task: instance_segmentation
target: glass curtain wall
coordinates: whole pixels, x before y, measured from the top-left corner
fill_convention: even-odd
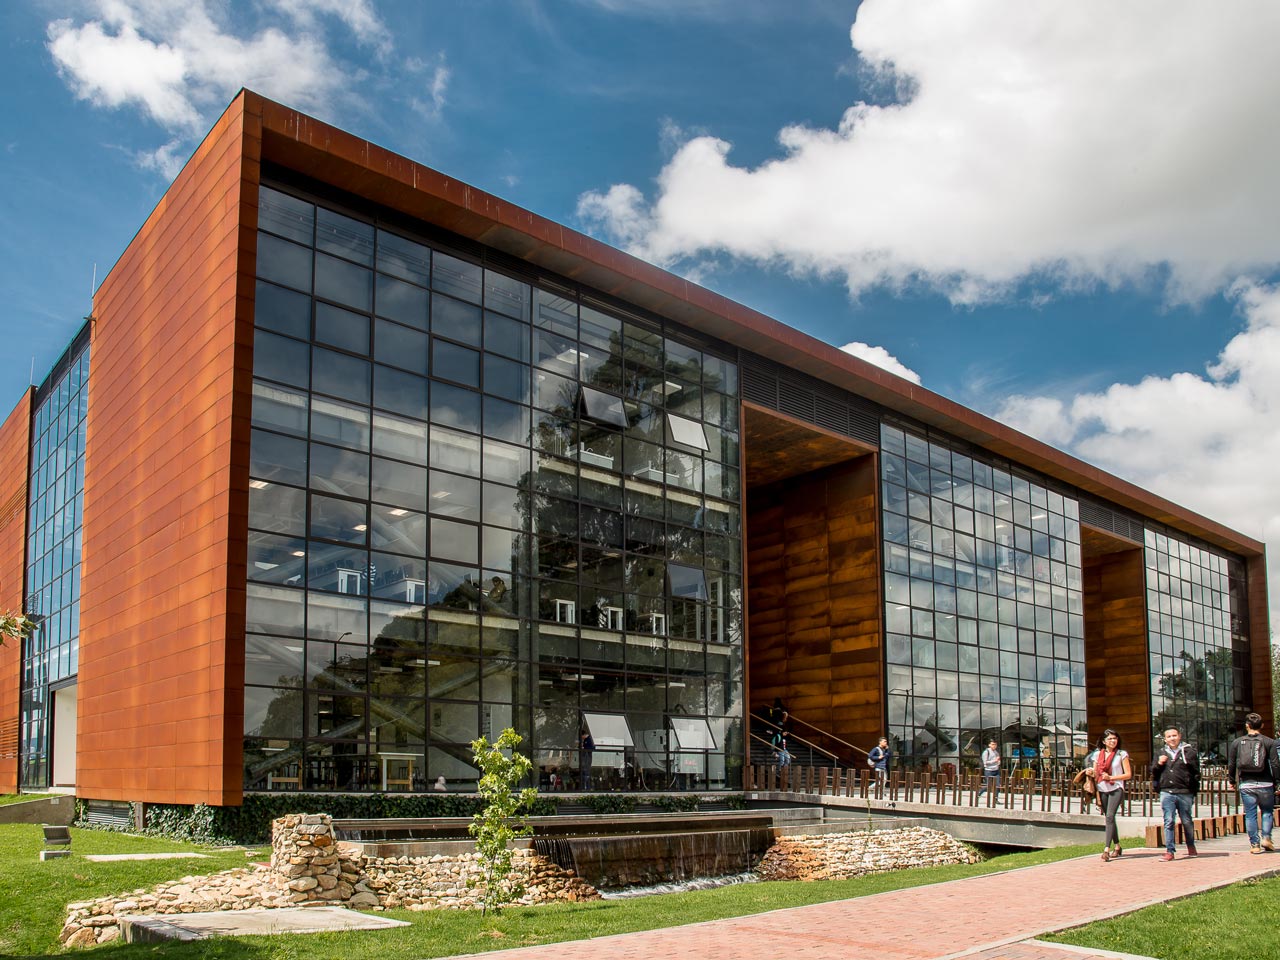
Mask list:
[[[1236,558],[1197,546],[1171,535],[1149,529],[1144,532],[1153,735],[1157,739],[1168,726],[1178,726],[1207,762],[1224,764],[1227,745],[1241,728],[1242,716],[1248,709],[1248,654],[1246,582],[1244,564]]]
[[[78,668],[81,533],[84,478],[85,420],[87,410],[89,355],[86,338],[85,346],[62,361],[49,380],[40,389],[33,417],[30,461],[26,585],[26,611],[37,623],[31,635],[23,641],[19,746],[20,754],[19,777],[24,789],[50,785],[51,687],[76,676]]]
[[[662,325],[616,316],[582,302],[573,291],[542,289],[408,234],[264,187],[260,199],[251,468],[246,656],[246,790],[422,790],[443,776],[449,789],[474,789],[469,742],[512,725],[524,736],[542,787],[573,789],[719,788],[736,785],[742,746],[741,568],[736,365]]]
[[[988,739],[995,738],[1015,766],[1037,768],[1064,762],[1084,754],[1086,725],[1081,554],[1077,501],[1034,481],[951,448],[945,441],[884,423],[881,448],[885,583],[887,721],[892,745],[907,765],[917,768],[975,767]]]

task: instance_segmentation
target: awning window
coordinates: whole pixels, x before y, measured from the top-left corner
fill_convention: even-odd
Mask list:
[[[704,601],[708,599],[705,571],[700,568],[668,563],[667,568],[669,595],[673,597]]]
[[[632,734],[625,716],[616,714],[584,713],[583,719],[597,749],[602,749],[634,746]]]
[[[629,426],[622,398],[583,386],[581,390],[583,412],[585,417],[596,422],[625,429]]]
[[[673,717],[669,719],[678,748],[682,750],[716,750],[716,742],[708,722],[703,718]]]
[[[709,449],[703,425],[699,422],[668,412],[667,417],[668,428],[671,442],[704,451]]]

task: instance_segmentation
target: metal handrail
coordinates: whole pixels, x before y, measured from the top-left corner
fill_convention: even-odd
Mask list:
[[[805,740],[803,736],[797,735],[797,733],[791,733],[791,737],[799,744],[803,744],[811,750],[816,750],[824,756],[828,756],[833,760],[840,763],[840,756],[832,753],[832,751],[822,747],[809,740]],[[762,723],[768,723],[772,728],[779,725],[772,722],[756,713],[749,713],[745,715],[753,719],[757,719]],[[770,741],[764,740],[764,737],[752,733],[750,734],[765,745]],[[814,727],[812,723],[805,723],[805,727],[812,727],[820,733],[827,733],[820,727]],[[840,737],[831,737],[839,744],[844,744],[845,741],[840,739]],[[845,744],[845,746],[853,746],[850,744]],[[868,753],[864,749],[863,753]],[[773,747],[773,744],[768,745]],[[804,721],[799,722],[804,723]]]
[[[801,724],[820,733],[825,736],[857,753],[869,756],[867,751],[836,736],[820,728],[789,713],[787,720]],[[798,741],[809,745],[833,759],[838,759],[837,754],[812,744],[796,735]],[[778,726],[769,719],[753,712],[749,712],[748,716],[771,726]]]

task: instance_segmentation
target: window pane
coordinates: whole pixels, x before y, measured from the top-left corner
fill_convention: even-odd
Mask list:
[[[376,281],[376,314],[386,317],[425,331],[428,326],[428,293],[419,287],[379,274]]]
[[[373,416],[374,433],[373,438],[373,451],[378,454],[416,462],[425,462],[427,457],[427,426],[423,423],[419,423],[388,414],[375,412]]]
[[[373,461],[371,498],[376,501],[412,509],[420,512],[426,510],[427,473],[426,468],[375,457]]]
[[[483,361],[484,391],[519,403],[528,403],[530,396],[529,368],[524,364],[485,353]]]
[[[252,433],[250,471],[252,476],[266,480],[305,486],[307,473],[307,446],[304,441],[254,429]]]
[[[473,391],[445,383],[435,382],[432,389],[431,404],[431,420],[436,423],[457,427],[471,431],[479,431],[481,419],[481,395]]]
[[[477,520],[479,515],[481,485],[478,480],[432,469],[429,481],[429,509],[433,514],[468,520]]]
[[[507,317],[486,313],[484,319],[484,347],[487,352],[497,353],[527,363],[530,358],[530,328],[525,324]]]
[[[258,529],[283,533],[303,534],[305,530],[305,490],[265,481],[251,481],[249,495],[249,527]]]
[[[312,494],[311,505],[310,536],[364,545],[368,536],[368,508],[366,504]]]
[[[254,339],[254,376],[281,382],[304,388],[308,387],[309,364],[307,344],[258,329]]]
[[[704,451],[708,449],[706,438],[701,423],[668,412],[667,419],[671,441],[682,445],[696,448]]]
[[[374,230],[373,226],[321,207],[317,210],[316,248],[345,258],[367,266],[372,265]]]
[[[322,440],[358,450],[368,450],[370,437],[370,414],[366,408],[358,407],[317,396],[312,404],[311,433],[312,439]]]
[[[250,580],[298,586],[303,586],[305,573],[305,541],[298,538],[285,537],[251,531],[248,536],[248,576]]]
[[[254,425],[267,427],[284,432],[305,436],[308,429],[308,394],[269,384],[256,382],[253,388],[252,419]]]
[[[397,324],[381,320],[375,321],[374,356],[380,362],[403,368],[425,376],[428,372],[428,339],[426,335]]]
[[[477,388],[479,387],[480,365],[480,354],[476,351],[440,340],[433,339],[432,376]]]
[[[256,285],[255,306],[255,324],[259,327],[287,334],[304,340],[309,338],[311,299],[307,296],[260,280]]]
[[[310,485],[313,490],[340,494],[363,500],[368,500],[369,482],[369,458],[367,454],[344,450],[322,444],[312,443],[310,449]]]
[[[370,333],[369,317],[323,303],[317,303],[315,313],[315,340],[338,348],[363,355],[369,355]]]
[[[378,253],[377,266],[380,271],[428,287],[430,280],[430,250],[425,246],[384,230],[379,230],[377,235],[378,241]]]
[[[428,383],[426,379],[381,365],[374,365],[374,406],[419,419],[427,419]]]
[[[472,303],[481,303],[482,267],[442,253],[436,252],[433,257],[433,288]]]
[[[432,556],[469,564],[478,563],[478,527],[442,519],[432,519],[430,526],[430,551]]]
[[[497,311],[522,320],[528,320],[530,308],[530,288],[528,284],[489,270],[485,270],[485,309]]]
[[[613,425],[625,429],[628,425],[625,409],[621,398],[587,387],[582,387],[582,393],[585,415],[589,418],[603,424]]]
[[[312,273],[312,250],[266,234],[258,235],[257,268],[258,276],[307,293],[311,293]]]
[[[313,366],[312,390],[316,392],[326,393],[358,403],[368,404],[370,397],[370,365],[367,361],[314,346],[312,354]]]
[[[670,595],[674,597],[703,600],[707,600],[707,592],[705,575],[702,569],[669,563],[667,569]]]
[[[374,504],[371,508],[371,543],[373,547],[416,556],[426,556],[426,517],[420,513],[415,513],[402,508]]]
[[[308,245],[312,244],[316,209],[312,204],[262,185],[259,189],[259,228]]]
[[[315,295],[356,309],[366,313],[372,312],[373,275],[370,270],[321,253],[315,253]]]
[[[484,397],[484,410],[483,433],[487,436],[522,444],[529,442],[529,408],[493,397]]]

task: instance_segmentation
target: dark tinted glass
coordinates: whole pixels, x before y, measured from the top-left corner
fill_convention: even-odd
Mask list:
[[[369,456],[365,454],[314,443],[310,447],[310,485],[313,490],[366,499],[369,494]]]
[[[259,197],[258,224],[259,228],[307,245],[312,244],[316,210],[312,204],[267,187],[259,187]]]
[[[307,344],[258,329],[255,333],[254,350],[254,376],[278,381],[307,389],[309,372],[309,352]]]
[[[438,382],[433,384],[431,403],[431,422],[454,426],[470,431],[478,431],[480,426],[481,404],[481,396],[473,391]]]
[[[305,486],[307,473],[307,445],[304,441],[258,430],[252,432],[250,472],[252,476],[261,479]]]
[[[311,301],[308,296],[260,280],[256,285],[255,308],[255,322],[257,326],[306,340],[309,336],[311,307]]]
[[[431,330],[435,334],[476,346],[480,345],[481,329],[481,311],[479,307],[437,294],[432,296]]]
[[[312,250],[266,234],[258,234],[257,271],[259,277],[307,292],[311,291],[312,271]]]
[[[428,325],[428,293],[423,289],[390,277],[378,275],[376,287],[376,311],[378,315],[386,317],[425,331]]]
[[[478,265],[441,253],[436,252],[433,257],[433,288],[469,302],[481,303],[482,268]]]
[[[486,353],[483,359],[483,379],[485,392],[499,396],[520,403],[528,403],[530,398],[529,375],[529,368],[523,364]]]
[[[383,230],[378,230],[378,271],[425,286],[430,284],[430,250],[423,245]]]
[[[358,403],[368,404],[370,395],[370,364],[366,361],[317,347],[313,349],[313,374],[312,389],[317,392],[325,393]]]
[[[426,420],[428,391],[427,382],[424,378],[376,364],[375,369],[374,396],[374,406],[418,419]]]
[[[480,352],[432,338],[432,376],[438,379],[444,379],[478,388],[480,376]]]
[[[367,313],[372,311],[373,275],[370,270],[318,252],[315,256],[315,295],[322,297]]]
[[[425,376],[428,372],[428,338],[424,333],[378,319],[375,323],[374,352],[375,359],[380,362],[403,368]]]
[[[323,208],[318,208],[316,230],[316,248],[370,267],[373,263],[374,229],[371,224],[356,220]]]
[[[527,363],[530,358],[530,330],[529,326],[506,317],[487,313],[484,318],[484,346],[486,351],[501,354]]]
[[[315,340],[341,349],[368,356],[370,340],[370,322],[367,316],[318,302],[315,309]]]

